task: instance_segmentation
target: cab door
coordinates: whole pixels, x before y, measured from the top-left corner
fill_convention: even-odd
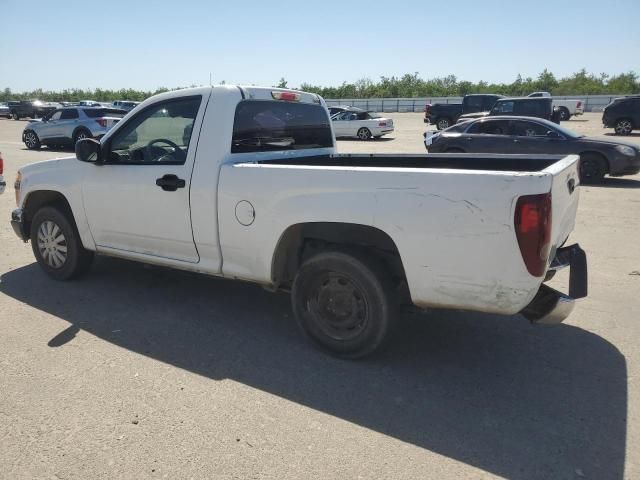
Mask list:
[[[197,139],[208,95],[199,95],[159,101],[147,107],[121,125],[102,144],[104,164],[87,169],[82,188],[83,198],[90,230],[99,251],[126,252],[152,257],[197,263],[199,258],[192,233],[189,197],[191,174],[194,163]]]

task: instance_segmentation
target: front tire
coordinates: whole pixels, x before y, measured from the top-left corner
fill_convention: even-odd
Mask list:
[[[630,135],[633,129],[633,125],[630,119],[621,119],[616,121],[614,128],[616,134],[625,136]]]
[[[361,140],[367,140],[371,139],[372,135],[370,130],[365,127],[363,127],[359,129],[357,133],[357,137]]]
[[[14,120],[18,120],[20,119],[20,115],[16,112],[12,112],[11,116]]]
[[[30,130],[25,133],[24,142],[26,147],[31,150],[37,150],[41,148],[41,143],[36,133]]]
[[[93,258],[93,253],[83,247],[76,228],[64,212],[54,207],[47,206],[38,210],[32,219],[30,236],[33,253],[39,265],[48,275],[57,280],[69,280],[77,277],[84,273],[90,268]]]
[[[326,251],[315,255],[304,262],[297,273],[294,281],[291,295],[294,314],[301,328],[314,344],[334,355],[349,358],[358,358],[370,354],[379,348],[386,339],[395,319],[395,308],[396,302],[392,300],[392,287],[389,280],[389,274],[372,258],[356,254],[351,254],[338,251]]]
[[[438,130],[443,130],[450,127],[452,122],[449,118],[446,117],[442,117],[437,119],[436,124]]]
[[[579,172],[580,182],[584,184],[594,184],[601,183],[607,171],[607,165],[605,160],[600,156],[601,155],[590,153],[580,155]]]

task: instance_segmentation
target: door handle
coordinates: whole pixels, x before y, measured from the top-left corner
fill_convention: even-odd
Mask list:
[[[513,139],[513,143],[518,143],[521,142],[517,139]]]
[[[171,174],[167,174],[162,177],[157,179],[156,180],[156,185],[160,187],[165,191],[175,191],[179,188],[184,188],[186,184],[184,179],[180,179],[175,175]]]
[[[467,142],[468,141],[472,141],[473,139],[473,137],[466,137]]]

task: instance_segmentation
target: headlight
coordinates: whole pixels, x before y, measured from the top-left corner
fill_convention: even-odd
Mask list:
[[[623,145],[617,145],[615,148],[618,152],[624,155],[629,156],[634,156],[637,154],[636,153],[635,149],[629,146]]]
[[[19,206],[20,195],[20,191],[22,176],[20,171],[18,171],[14,185],[15,190],[16,206]]]

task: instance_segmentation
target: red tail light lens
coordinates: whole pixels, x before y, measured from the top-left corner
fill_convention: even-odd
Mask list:
[[[551,193],[522,196],[517,200],[514,222],[516,235],[523,260],[530,274],[537,277],[544,275],[550,251],[550,241],[552,218]]]
[[[431,104],[426,104],[424,109],[425,113],[429,113],[431,108]]]
[[[577,107],[578,109],[581,108],[582,104],[582,102],[580,101],[577,102]]]
[[[101,126],[104,128],[108,127],[107,126],[107,120],[105,119],[96,119],[96,122]]]
[[[4,166],[4,162],[1,151],[0,153],[0,175],[4,174],[3,173]]]
[[[276,100],[291,101],[299,101],[300,99],[300,94],[299,94],[292,92],[272,91],[271,93],[272,97]]]
[[[387,123],[385,122],[379,122],[378,126],[381,127],[386,127],[387,125]]]

